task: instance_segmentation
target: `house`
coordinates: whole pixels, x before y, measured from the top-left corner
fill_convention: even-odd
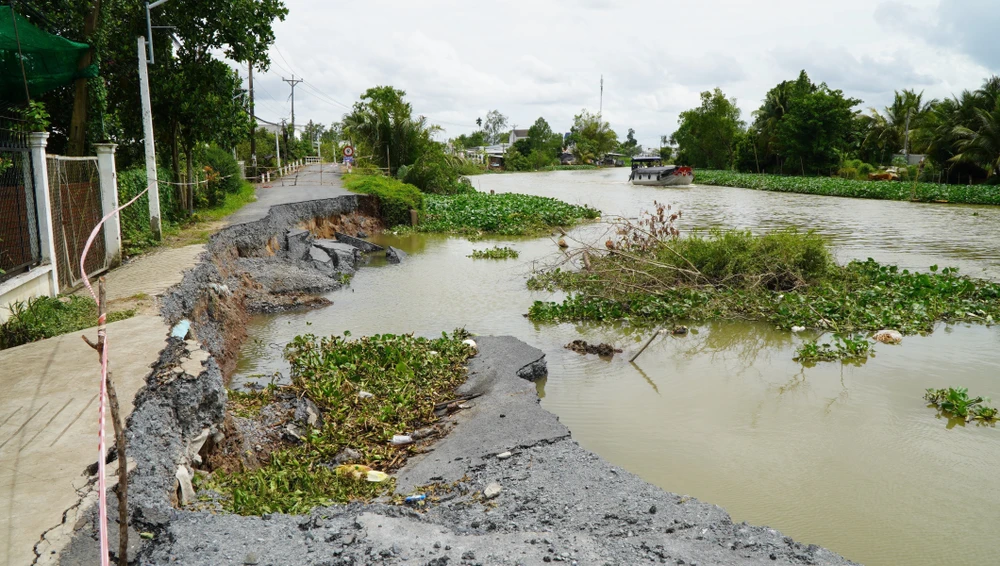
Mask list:
[[[506,144],[499,144],[486,147],[483,152],[486,157],[486,160],[490,168],[503,168],[507,148]]]
[[[509,141],[508,145],[513,145],[517,141],[527,139],[529,130],[527,129],[513,129],[509,136]]]

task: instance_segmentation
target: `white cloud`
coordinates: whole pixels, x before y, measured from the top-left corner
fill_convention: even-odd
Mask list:
[[[385,83],[405,90],[416,111],[446,128],[448,137],[474,130],[476,118],[495,108],[509,116],[511,123],[525,126],[544,116],[556,131],[566,131],[582,108],[598,111],[600,77],[604,76],[603,115],[622,136],[631,126],[643,145],[657,145],[660,136],[675,130],[678,113],[699,103],[698,93],[719,86],[728,96],[737,98],[746,120],[775,83],[796,77],[800,69],[870,106],[885,106],[896,89],[924,89],[929,97],[944,97],[965,88],[976,88],[992,69],[1000,68],[1000,51],[991,45],[994,30],[1000,28],[1000,17],[987,0],[915,0],[872,3],[867,0],[763,0],[752,3],[736,0],[612,1],[520,0],[490,3],[372,0],[351,4],[312,0],[286,0],[290,13],[286,21],[276,24],[277,42],[271,72],[257,77],[258,116],[269,119],[289,117],[288,86],[280,80],[294,72],[308,81],[296,88],[296,118],[299,124],[311,119],[327,123],[339,120],[346,110],[366,88]]]

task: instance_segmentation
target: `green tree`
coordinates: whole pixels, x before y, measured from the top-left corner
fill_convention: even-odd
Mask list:
[[[488,144],[496,144],[504,141],[508,131],[508,120],[506,116],[502,114],[497,110],[492,110],[487,113],[485,121],[481,128],[484,133]]]
[[[632,157],[642,152],[642,147],[638,143],[634,136],[635,132],[633,128],[629,128],[625,141],[620,146],[620,152],[628,156]]]
[[[550,158],[558,157],[562,149],[562,136],[553,132],[547,121],[540,116],[528,130],[527,138],[529,150],[529,153],[537,152]]]
[[[880,112],[874,108],[870,109],[869,115],[860,117],[863,122],[860,126],[864,132],[861,145],[861,149],[867,161],[883,164],[895,153],[901,153],[908,138],[910,153],[925,153],[930,143],[931,133],[929,128],[931,111],[937,101],[923,101],[923,93],[905,89],[895,92],[893,103]]]
[[[360,101],[355,103],[352,112],[343,117],[344,134],[355,142],[360,158],[366,159],[383,168],[391,168],[390,174],[394,174],[400,166],[413,164],[429,146],[435,128],[428,125],[425,116],[412,117],[412,105],[404,100],[406,92],[389,86],[378,86],[369,89],[363,94]]]
[[[678,146],[678,163],[700,168],[723,169],[731,169],[734,159],[737,141],[742,132],[744,124],[740,118],[741,113],[736,104],[736,98],[728,99],[721,90],[717,88],[713,91],[706,91],[701,94],[701,106],[681,113],[678,121],[679,126],[670,139],[670,143]]]
[[[956,146],[958,153],[952,157],[950,161],[973,163],[985,169],[987,177],[992,177],[1000,167],[1000,94],[998,92],[991,105],[988,101],[984,101],[987,108],[980,107],[974,108],[975,116],[972,126],[956,126],[953,133],[957,138]],[[983,92],[983,97],[990,96],[992,92]]]
[[[811,92],[800,94],[791,100],[790,107],[778,125],[777,139],[783,159],[787,162],[799,165],[802,174],[810,173],[829,174],[838,167],[852,131],[856,113],[852,108],[861,103],[860,99],[844,98],[842,91],[830,89],[824,83]]]
[[[603,120],[600,116],[583,109],[580,114],[575,116],[568,141],[572,144],[574,157],[579,164],[598,161],[608,153],[613,151],[618,146],[617,135],[610,127],[609,123]]]
[[[462,134],[456,138],[450,140],[454,147],[459,150],[473,148],[487,145],[486,135],[482,130],[478,130],[470,134]]]

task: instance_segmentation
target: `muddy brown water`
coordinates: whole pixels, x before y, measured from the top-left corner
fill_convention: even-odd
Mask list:
[[[717,323],[693,326],[689,336],[659,338],[632,366],[624,360],[639,347],[649,331],[584,324],[535,325],[523,317],[533,300],[558,300],[560,294],[527,291],[525,281],[534,266],[559,260],[553,238],[471,241],[450,236],[382,236],[378,239],[412,254],[401,266],[375,262],[358,272],[350,288],[328,295],[335,304],[322,310],[254,318],[234,384],[267,380],[260,375],[286,371],[280,348],[296,334],[438,333],[461,326],[481,334],[511,334],[546,351],[550,376],[539,387],[543,405],[558,415],[584,447],[668,490],[726,507],[735,520],[769,525],[798,540],[825,546],[851,559],[871,565],[995,564],[1000,523],[1000,428],[967,425],[939,417],[920,397],[928,387],[966,386],[972,393],[1000,400],[1000,328],[941,324],[931,336],[906,338],[901,346],[877,345],[877,356],[858,368],[834,363],[805,368],[791,360],[802,337],[755,324]],[[606,215],[634,216],[657,199],[683,209],[682,228],[721,226],[766,230],[787,226],[815,229],[830,239],[840,260],[871,258],[919,270],[933,264],[959,267],[963,273],[1000,280],[1000,208],[882,202],[708,187],[661,189],[626,185],[627,170],[615,170],[479,176],[472,181],[479,189],[537,194],[601,208]],[[575,353],[561,347],[575,339],[613,343],[626,353],[611,360]],[[509,245],[521,253],[517,261],[470,260],[468,253],[494,245]],[[600,241],[607,226],[589,225],[570,232],[575,239]]]

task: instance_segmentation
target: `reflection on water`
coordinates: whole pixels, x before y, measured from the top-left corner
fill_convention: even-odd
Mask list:
[[[327,295],[335,303],[326,309],[254,319],[234,384],[253,374],[287,373],[280,356],[282,346],[296,334],[438,333],[462,326],[481,334],[514,335],[546,352],[550,376],[537,385],[544,406],[558,415],[581,444],[659,486],[724,506],[737,520],[770,525],[803,542],[821,544],[863,563],[920,565],[994,563],[994,541],[1000,519],[1000,430],[951,422],[926,406],[921,394],[928,387],[965,386],[978,395],[1000,398],[1000,330],[976,326],[939,327],[930,337],[907,337],[901,346],[877,345],[877,356],[861,367],[824,363],[808,369],[792,361],[797,344],[810,336],[794,335],[759,324],[715,323],[693,326],[689,336],[659,336],[633,365],[626,361],[648,338],[652,329],[581,324],[537,325],[522,317],[533,300],[558,300],[559,294],[526,291],[525,282],[534,264],[555,262],[561,255],[553,240],[544,238],[473,242],[460,238],[417,236],[378,238],[414,255],[399,265],[374,264],[358,273],[350,288]],[[834,243],[840,260],[870,257],[918,269],[933,264],[958,266],[967,273],[1000,277],[1000,229],[1000,209],[853,200],[702,187],[679,189],[633,188],[621,182],[621,171],[482,176],[474,181],[485,190],[530,192],[597,206],[606,212],[633,216],[656,199],[681,205],[686,223],[770,229],[790,225],[819,230]],[[609,362],[562,348],[573,339],[610,343],[626,351]],[[474,261],[466,257],[473,249],[508,244],[522,254],[517,261]],[[586,226],[569,234],[580,239],[596,238],[607,226]]]

